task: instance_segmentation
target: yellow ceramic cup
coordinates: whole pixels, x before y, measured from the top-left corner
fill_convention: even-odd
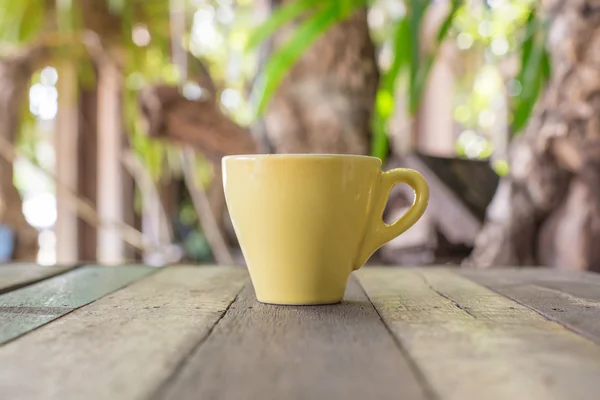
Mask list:
[[[299,155],[249,155],[225,157],[222,162],[225,194],[228,208],[249,272],[258,300],[264,303],[298,305],[338,303],[342,300],[348,279],[352,271],[360,268],[379,247],[406,231],[421,217],[427,206],[429,194],[427,183],[417,171],[399,168],[382,173],[380,159],[372,157],[349,155]],[[399,220],[390,225],[383,222],[382,215],[392,186],[400,183],[409,184],[416,193],[414,204]]]

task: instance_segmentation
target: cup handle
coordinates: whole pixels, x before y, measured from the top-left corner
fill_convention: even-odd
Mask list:
[[[380,182],[375,191],[371,217],[357,262],[354,267],[355,270],[359,269],[375,251],[385,244],[406,231],[419,220],[425,211],[429,198],[429,188],[426,181],[422,175],[416,171],[411,169],[399,168],[380,173]],[[384,209],[392,189],[396,184],[407,184],[415,191],[415,199],[412,205],[405,214],[392,224],[386,224],[382,219]]]

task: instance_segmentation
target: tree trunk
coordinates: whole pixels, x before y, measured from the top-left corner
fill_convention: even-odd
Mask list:
[[[14,143],[18,132],[19,118],[31,76],[41,61],[46,55],[46,49],[41,47],[33,47],[13,57],[0,60],[0,135],[10,143]],[[38,251],[37,230],[29,225],[25,219],[22,210],[22,198],[13,183],[13,164],[9,161],[0,157],[0,224],[8,225],[14,231],[16,240],[13,258],[17,260],[24,260],[35,261]]]
[[[367,9],[361,9],[347,20],[335,25],[322,35],[302,56],[289,72],[271,100],[264,117],[266,132],[271,147],[277,153],[335,153],[368,154],[370,143],[370,118],[374,103],[379,78],[374,46],[370,38],[367,22]],[[289,27],[274,35],[273,46],[277,49],[289,36]]]
[[[133,178],[126,173],[122,164],[122,157],[128,145],[123,126],[122,93],[125,79],[122,74],[122,67],[125,61],[122,34],[123,21],[120,14],[111,11],[109,1],[81,0],[79,4],[83,25],[87,31],[95,32],[98,40],[97,47],[93,52],[88,44],[97,72],[97,105],[96,128],[97,142],[96,199],[98,214],[104,220],[131,225],[135,223],[133,204]],[[104,226],[97,229],[97,261],[106,264],[119,264],[135,256],[135,250],[125,242],[119,230],[114,226]]]
[[[139,107],[146,123],[148,134],[191,146],[213,162],[217,178],[211,188],[210,198],[214,213],[220,220],[225,211],[220,173],[220,161],[223,156],[235,154],[245,154],[262,152],[266,149],[278,153],[302,152],[311,153],[338,153],[367,154],[369,150],[369,123],[378,83],[378,73],[375,57],[375,50],[370,38],[366,18],[366,10],[361,10],[347,20],[331,28],[306,52],[292,69],[275,95],[265,115],[264,127],[267,133],[267,144],[264,137],[257,138],[225,116],[213,99],[189,100],[182,96],[178,88],[167,85],[154,85],[143,90],[139,98]],[[209,76],[193,76],[201,87],[213,84]],[[280,44],[287,32],[282,32],[275,37],[274,45]]]
[[[336,25],[323,34],[303,55],[288,74],[275,94],[265,114],[265,124],[271,147],[276,153],[302,152],[321,153],[343,153],[366,154],[369,150],[369,125],[379,78],[375,55],[375,49],[369,35],[365,9],[361,9],[348,19]],[[218,105],[210,100],[189,100],[182,96],[178,88],[162,84],[149,87],[140,92],[139,105],[150,136],[160,137],[192,146],[218,165],[222,156],[244,153],[255,153],[265,146],[256,141],[248,131],[240,127],[220,112]],[[290,31],[281,30],[272,41],[275,47],[282,44]],[[203,81],[210,80],[193,77],[204,87]]]
[[[96,210],[97,204],[97,144],[98,140],[97,133],[97,89],[95,85],[91,88],[80,88],[78,105],[79,111],[78,172],[78,193],[89,201]],[[78,229],[78,239],[79,259],[87,262],[96,261],[97,257],[96,251],[97,243],[97,231],[96,227],[79,218]]]
[[[494,199],[488,210],[486,224],[477,238],[474,250],[464,264],[483,268],[504,265],[542,265],[560,268],[600,270],[600,154],[600,0],[548,0],[542,3],[544,10],[552,20],[548,40],[552,63],[552,75],[546,90],[524,134],[513,141],[510,150],[510,174],[502,179]]]

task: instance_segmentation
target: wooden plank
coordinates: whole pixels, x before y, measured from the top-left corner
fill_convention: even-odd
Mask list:
[[[233,300],[247,278],[246,269],[221,267],[168,267],[145,279],[101,299],[0,348],[0,365],[10,365],[10,368],[0,368],[0,398],[13,400],[58,399],[147,399],[210,331]]]
[[[500,273],[487,274],[486,271],[471,271],[458,271],[463,275],[495,291],[537,311],[541,314],[585,336],[600,346],[600,282],[594,278],[585,276],[586,280],[580,275],[563,274],[557,277],[550,271],[538,270],[536,277],[513,270],[505,270]],[[590,272],[584,275],[592,275]]]
[[[153,398],[159,399],[287,399],[425,399],[424,390],[398,347],[355,280],[351,278],[343,304],[328,306],[302,306],[298,307],[266,305],[257,302],[251,287],[247,286],[204,344],[195,351],[181,371],[170,380]]]
[[[457,273],[468,278],[478,279],[484,282],[493,282],[500,285],[523,285],[527,284],[541,286],[546,288],[564,292],[579,297],[600,301],[600,274],[586,271],[576,271],[560,270],[545,268],[507,268],[483,270],[475,269],[462,268],[456,270]]]
[[[531,399],[595,399],[600,388],[600,348],[588,340],[549,320],[526,307],[464,278],[444,270],[426,270],[364,268],[357,273],[365,290],[386,323],[415,362],[440,399],[451,400],[526,398]]]
[[[459,274],[467,276],[473,274],[477,275],[482,274],[506,281],[524,280],[567,281],[579,281],[592,280],[596,282],[600,282],[600,274],[579,270],[564,270],[541,267],[506,267],[502,268],[488,268],[484,269],[468,268],[457,268],[453,270]]]
[[[12,263],[10,264],[0,264],[0,294],[10,291],[59,274],[73,268],[73,266],[44,266],[31,263]]]
[[[156,270],[150,267],[135,266],[109,267],[85,266],[23,288],[1,295],[0,296],[0,344],[15,338],[27,332],[53,320],[75,309],[91,302],[147,275]]]

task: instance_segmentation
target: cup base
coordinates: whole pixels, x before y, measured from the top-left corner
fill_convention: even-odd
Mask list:
[[[297,301],[289,301],[281,300],[279,301],[263,299],[257,297],[258,302],[268,305],[285,306],[305,306],[328,305],[332,305],[341,303],[342,299],[326,300],[321,300],[301,301],[295,302]]]

